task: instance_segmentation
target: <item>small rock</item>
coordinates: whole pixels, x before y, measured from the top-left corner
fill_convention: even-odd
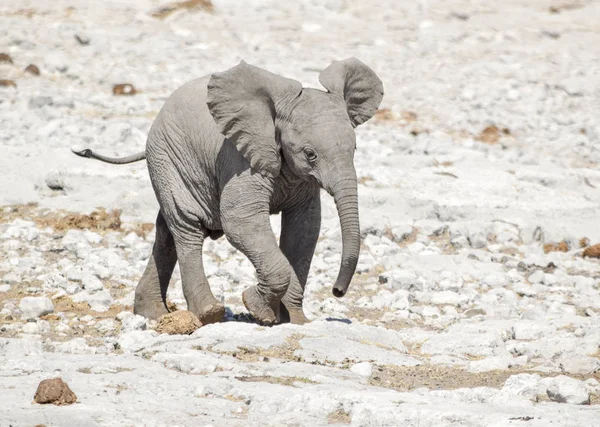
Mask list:
[[[547,390],[547,395],[553,402],[576,404],[581,405],[586,404],[590,404],[590,394],[586,385],[582,381],[562,375],[560,375],[552,379],[549,383]]]
[[[545,273],[541,270],[537,270],[529,276],[528,281],[533,284],[540,283],[542,283],[544,279],[545,275]]]
[[[61,353],[70,354],[94,354],[96,351],[94,347],[89,346],[84,338],[80,337],[79,338],[75,338],[69,341],[61,342],[56,345],[56,351]]]
[[[19,308],[25,318],[34,318],[42,316],[53,312],[54,308],[52,301],[46,297],[26,297],[21,300],[19,304]]]
[[[147,326],[145,317],[139,315],[135,315],[130,312],[122,312],[116,317],[121,321],[122,327],[122,331],[126,332],[138,330],[145,330]]]
[[[556,31],[552,30],[543,30],[542,33],[544,35],[551,38],[556,39],[560,38],[560,33]]]
[[[47,379],[42,381],[37,388],[34,399],[36,403],[41,404],[67,405],[77,402],[77,397],[65,382],[60,378],[55,378],[53,379]]]
[[[480,308],[474,308],[466,311],[464,314],[467,318],[469,318],[480,315],[486,315],[486,311]]]
[[[0,87],[16,87],[16,83],[12,80],[8,79],[1,79],[0,82]]]
[[[33,64],[29,64],[25,69],[25,73],[28,73],[33,75],[38,76],[40,75],[40,71],[38,67],[37,66]]]
[[[449,291],[442,291],[440,292],[436,292],[431,295],[431,303],[435,305],[446,305],[459,306],[463,300],[459,294],[455,292]]]
[[[451,17],[464,21],[468,20],[469,19],[469,15],[467,13],[463,12],[457,12],[455,11],[450,14]]]
[[[596,244],[585,249],[583,253],[583,257],[598,258],[600,258],[600,244]]]
[[[185,335],[189,335],[199,328],[200,328],[201,324],[198,318],[191,311],[179,310],[162,316],[158,319],[158,323],[155,330],[160,333],[164,333],[172,335],[180,334]]]
[[[83,289],[84,289],[90,293],[92,293],[103,290],[104,288],[103,283],[95,276],[91,275],[87,275],[82,278],[82,283]]]
[[[24,325],[23,324],[22,332],[26,334],[38,334],[40,333],[40,329],[37,323],[29,322]]]
[[[137,92],[135,88],[132,84],[127,83],[125,84],[117,84],[113,86],[113,95],[122,96],[131,96],[136,94]]]
[[[83,34],[79,33],[78,33],[74,35],[75,39],[77,40],[79,44],[86,46],[90,44],[90,40],[91,41],[89,37]]]
[[[0,285],[0,293],[4,293],[9,291],[11,287],[11,285],[7,284],[3,285]]]
[[[539,393],[541,376],[535,374],[517,374],[509,377],[505,382],[502,388],[502,392],[507,394],[520,396],[533,401],[537,400],[537,397]]]
[[[0,53],[0,63],[7,63],[12,64],[13,62],[12,58],[7,54],[5,53]]]
[[[369,362],[363,362],[352,365],[349,370],[354,373],[363,377],[368,378],[372,375],[373,369],[372,364]]]
[[[568,353],[562,356],[560,360],[560,367],[564,372],[572,374],[590,375],[600,371],[600,360],[596,358],[588,356]]]

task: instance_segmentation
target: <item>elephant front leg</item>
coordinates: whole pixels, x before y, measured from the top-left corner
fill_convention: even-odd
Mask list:
[[[280,247],[292,266],[298,280],[291,283],[281,303],[281,322],[290,322],[294,324],[303,324],[309,322],[304,313],[302,307],[306,282],[320,231],[321,213],[320,197],[318,189],[309,200],[299,206],[282,211],[282,227],[280,241]]]
[[[290,285],[298,281],[295,273],[288,260],[277,245],[277,241],[271,227],[269,211],[269,187],[261,184],[263,178],[255,175],[244,183],[244,192],[241,185],[232,185],[224,189],[221,199],[221,213],[223,229],[228,240],[234,247],[246,255],[256,269],[258,284],[247,289],[243,292],[242,299],[244,304],[250,313],[259,321],[265,324],[273,324],[279,322],[280,302]]]

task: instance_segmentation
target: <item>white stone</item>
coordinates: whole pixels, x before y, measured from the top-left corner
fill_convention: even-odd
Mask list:
[[[481,360],[471,361],[468,366],[468,370],[475,373],[496,370],[504,370],[508,369],[508,357],[489,357]]]
[[[572,374],[589,375],[594,373],[600,371],[600,360],[594,357],[591,357],[579,354],[564,353],[559,360],[559,365],[563,371]]]
[[[104,333],[109,333],[115,331],[116,329],[115,321],[112,319],[104,319],[99,322],[96,326],[96,328],[99,332]]]
[[[497,273],[492,273],[484,277],[483,282],[492,288],[506,287],[509,283],[506,273],[495,272]]]
[[[369,378],[372,374],[373,370],[372,364],[369,362],[363,362],[352,365],[349,370],[354,373],[363,377]]]
[[[590,393],[584,382],[573,378],[562,375],[550,379],[547,389],[547,396],[553,401],[561,403],[567,403],[581,405],[590,403]]]
[[[36,322],[28,322],[24,324],[22,328],[22,332],[28,334],[38,334],[40,333],[40,329]]]
[[[534,284],[537,283],[542,283],[543,279],[544,281],[545,273],[541,270],[536,270],[535,272],[530,275],[528,279],[530,283]]]
[[[73,297],[73,302],[87,302],[93,311],[103,312],[108,310],[112,302],[112,297],[108,291],[102,291],[92,294],[87,293],[89,292],[81,292],[77,294]]]
[[[158,333],[152,330],[145,330],[143,331],[132,331],[121,334],[117,340],[117,343],[120,349],[121,349],[125,352],[135,352],[140,350],[149,345],[155,340],[152,339],[158,335]]]
[[[0,285],[0,293],[4,293],[9,291],[11,287],[11,285],[7,284],[3,285]]]
[[[537,374],[517,374],[509,377],[505,382],[501,390],[503,394],[520,396],[533,401],[537,401],[537,397],[540,392],[540,381],[541,377]]]
[[[91,275],[87,275],[82,278],[81,282],[84,289],[90,293],[93,293],[104,289],[103,283],[95,276]]]
[[[63,353],[74,354],[91,354],[95,353],[95,349],[89,346],[84,338],[75,338],[71,340],[66,342],[56,344],[55,347],[57,352]]]
[[[33,318],[42,316],[46,314],[52,313],[54,310],[54,306],[52,302],[49,298],[45,297],[26,297],[20,300],[19,309],[23,314],[24,317],[29,318]]]
[[[46,334],[50,332],[51,330],[51,325],[49,321],[39,319],[37,322],[38,327],[41,334]]]
[[[543,284],[549,286],[555,285],[557,282],[556,276],[555,276],[552,274],[547,273],[545,274],[544,275],[542,281]]]
[[[147,327],[146,318],[142,316],[138,315],[134,315],[134,314],[130,312],[126,312],[128,315],[121,316],[120,320],[122,324],[122,331],[125,332],[140,330],[145,330]]]
[[[529,322],[519,322],[512,327],[512,332],[514,339],[519,340],[535,340],[541,338],[543,334],[546,329],[545,325],[537,323]]]
[[[432,294],[430,300],[431,304],[440,305],[446,305],[459,306],[463,299],[458,293],[450,291],[443,291],[441,292],[436,292]]]

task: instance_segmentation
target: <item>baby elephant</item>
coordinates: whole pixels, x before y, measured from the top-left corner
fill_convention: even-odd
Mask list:
[[[247,288],[242,295],[244,305],[257,320],[265,324],[288,322],[299,324],[307,322],[302,308],[304,289],[320,230],[320,188],[324,188],[335,200],[341,225],[343,245],[340,270],[332,293],[341,298],[346,292],[356,267],[360,248],[360,234],[357,195],[357,178],[353,163],[356,141],[354,128],[374,115],[383,97],[383,84],[371,69],[355,58],[334,62],[320,74],[319,79],[328,92],[304,87],[297,81],[285,78],[244,62],[226,71],[197,79],[184,85],[168,98],[150,129],[145,152],[117,159],[96,154],[87,149],[75,154],[121,165],[146,158],[152,184],[160,207],[156,222],[156,237],[152,255],[136,289],[134,308],[135,313],[154,319],[168,312],[166,305],[166,293],[175,264],[179,261],[183,291],[189,309],[205,324],[221,321],[226,308],[213,296],[204,272],[202,257],[203,241],[208,237],[216,239],[224,234],[231,244],[246,255],[256,269],[259,284]],[[282,227],[279,246],[270,225],[269,215],[280,212],[282,216]]]

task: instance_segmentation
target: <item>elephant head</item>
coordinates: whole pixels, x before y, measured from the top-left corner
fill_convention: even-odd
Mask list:
[[[340,61],[336,61],[320,73],[319,80],[328,92],[302,87],[299,82],[276,75],[244,62],[224,72],[212,75],[208,84],[208,96],[207,105],[221,132],[236,145],[239,151],[249,162],[253,170],[266,176],[277,177],[284,161],[294,175],[306,179],[314,179],[323,188],[334,197],[342,230],[343,250],[340,270],[332,292],[337,298],[345,295],[357,264],[360,247],[360,234],[357,193],[357,179],[353,161],[356,144],[354,128],[371,118],[376,111],[383,97],[383,84],[371,69],[354,57]]]

